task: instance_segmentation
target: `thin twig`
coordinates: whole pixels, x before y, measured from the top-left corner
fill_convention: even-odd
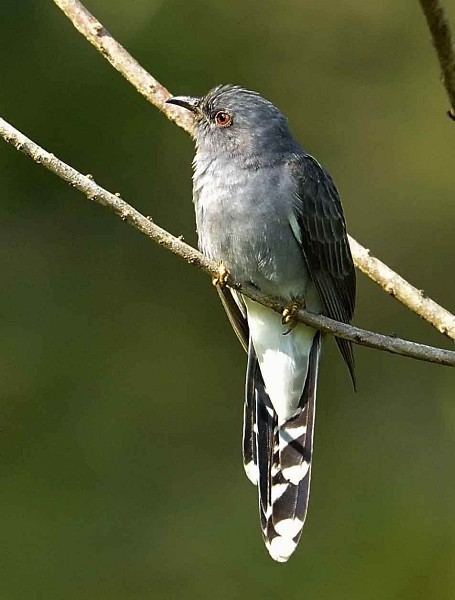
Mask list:
[[[219,265],[209,260],[196,250],[153,223],[150,219],[140,213],[117,195],[109,192],[97,184],[92,177],[84,175],[46,151],[24,135],[0,117],[0,136],[37,163],[42,165],[81,192],[89,199],[110,209],[122,219],[159,244],[212,276],[217,276]],[[455,366],[455,352],[419,344],[405,340],[386,336],[338,322],[323,316],[300,310],[296,316],[298,320],[323,331],[365,346],[421,360],[449,366]],[[257,301],[279,312],[285,308],[286,302],[282,300],[265,296],[251,286],[241,286],[229,277],[228,285]]]
[[[170,119],[192,135],[193,121],[189,112],[175,110],[164,102],[171,94],[137,62],[111,35],[104,27],[83,5],[79,0],[53,0],[83,36],[144,96]],[[441,332],[455,340],[455,316],[450,313],[428,297],[424,297],[421,292],[383,263],[369,255],[369,251],[351,237],[350,242],[354,263],[360,270],[408,308],[430,323]]]
[[[141,94],[152,104],[165,114],[164,115],[191,135],[193,130],[194,120],[191,113],[183,111],[165,102],[171,95],[168,90],[136,61],[115,39],[95,17],[89,12],[81,2],[70,0],[54,0],[55,4],[59,7],[82,35],[107,59],[109,63],[131,83],[136,89]]]
[[[369,250],[361,246],[357,241],[350,237],[350,246],[354,255],[357,268],[367,275],[393,297],[397,299],[421,317],[430,323],[443,334],[455,340],[455,316],[424,294],[423,290],[417,289],[395,272],[383,262],[371,255]]]
[[[420,0],[421,6],[426,18],[428,26],[430,30],[434,47],[437,54],[441,69],[443,81],[450,101],[451,107],[448,113],[452,120],[455,120],[455,51],[450,24],[443,7],[439,0]]]

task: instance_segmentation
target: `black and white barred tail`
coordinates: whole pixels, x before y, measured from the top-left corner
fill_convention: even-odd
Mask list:
[[[244,465],[247,476],[258,487],[260,520],[264,540],[271,557],[278,562],[286,562],[295,550],[301,535],[307,511],[310,489],[311,467],[318,367],[321,343],[321,336],[319,332],[315,334],[310,354],[306,380],[298,412],[284,423],[278,424],[277,415],[267,394],[254,349],[251,340],[249,346],[244,415],[243,448]]]

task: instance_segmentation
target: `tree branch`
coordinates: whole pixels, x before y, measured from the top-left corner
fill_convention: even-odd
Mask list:
[[[171,95],[169,91],[137,62],[113,37],[105,28],[85,7],[79,0],[54,0],[55,4],[59,7],[72,23],[77,30],[94,46],[125,79],[135,87],[137,91],[168,118],[192,136],[194,124],[193,115],[188,111],[182,111],[174,106],[164,103]]]
[[[434,47],[437,54],[441,69],[443,82],[445,86],[451,105],[448,115],[453,120],[455,120],[455,53],[454,44],[452,40],[452,34],[449,22],[442,5],[439,0],[420,0],[421,6],[426,18],[428,26],[430,30]]]
[[[190,112],[177,110],[164,102],[170,97],[169,91],[147,72],[111,35],[104,27],[83,5],[79,0],[53,0],[78,30],[147,100],[164,113],[167,117],[192,135],[193,127],[193,120]],[[351,237],[350,244],[354,262],[359,269],[408,308],[426,320],[442,333],[455,340],[455,316],[424,295],[422,291],[417,289],[383,263],[369,255],[369,251]]]
[[[159,244],[212,276],[217,275],[219,265],[209,260],[195,249],[158,226],[127,203],[117,194],[113,194],[96,184],[91,176],[83,175],[36,144],[0,117],[0,136],[34,161],[42,165],[81,192],[89,199],[110,209],[122,219]],[[295,315],[298,320],[323,331],[368,347],[442,365],[455,366],[455,352],[423,345],[397,338],[385,336],[335,321],[326,317],[301,310]],[[241,285],[229,278],[228,285],[255,300],[281,313],[287,303],[278,298],[270,298],[262,294],[251,286]]]
[[[455,340],[455,316],[426,295],[423,291],[416,288],[380,260],[370,255],[370,251],[362,246],[353,238],[349,236],[350,245],[357,268],[367,275],[393,297],[397,299],[415,313],[430,323],[442,333]]]

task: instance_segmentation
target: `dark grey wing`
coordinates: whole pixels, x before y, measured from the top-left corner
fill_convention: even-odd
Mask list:
[[[298,183],[297,196],[295,202],[295,210],[299,231],[298,241],[301,245],[308,269],[316,287],[323,305],[323,313],[331,318],[348,324],[352,319],[355,305],[356,283],[355,271],[346,231],[346,226],[341,203],[337,190],[330,176],[314,158],[307,154],[292,161],[291,168]],[[345,339],[335,338],[349,370],[355,388],[356,384],[355,375],[354,356],[351,343]]]
[[[256,394],[265,394],[265,390],[257,359],[249,339],[249,329],[246,314],[246,309],[235,291],[225,287],[216,286],[217,291],[228,318],[242,346],[248,354],[248,359],[246,391],[244,405],[244,416],[242,446],[244,468],[249,479],[256,485],[258,464],[257,462],[255,425],[256,421]]]
[[[249,334],[249,329],[246,314],[246,310],[242,305],[240,300],[237,295],[234,297],[235,292],[226,287],[217,286],[216,288],[220,299],[236,335],[245,351],[248,352]]]

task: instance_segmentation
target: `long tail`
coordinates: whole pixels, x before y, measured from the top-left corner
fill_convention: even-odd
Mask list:
[[[258,486],[261,526],[264,540],[271,557],[278,562],[286,562],[294,551],[300,538],[307,511],[310,487],[312,449],[318,369],[321,341],[320,332],[315,334],[310,354],[307,375],[301,399],[299,412],[283,424],[278,425],[278,419],[266,391],[256,355],[250,339],[249,348],[244,418],[243,449],[245,471],[250,480]]]

